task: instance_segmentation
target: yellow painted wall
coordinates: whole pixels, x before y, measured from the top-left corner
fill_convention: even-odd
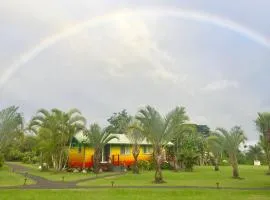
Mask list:
[[[113,156],[114,158],[114,165],[118,165],[118,154],[119,156],[119,164],[122,165],[130,166],[134,161],[134,159],[132,153],[132,147],[131,145],[129,146],[130,150],[130,154],[126,155],[121,154],[121,145],[111,145],[110,152],[110,161],[113,162]],[[69,166],[72,167],[81,167],[83,166],[84,154],[84,150],[82,146],[80,153],[78,147],[73,147],[69,152]],[[93,148],[86,147],[85,150],[85,165],[86,167],[90,167],[93,165],[92,160],[93,152],[94,154]],[[152,153],[144,154],[143,152],[143,148],[141,145],[140,149],[140,153],[138,157],[138,160],[150,160],[152,156]],[[151,147],[150,151],[151,150],[150,152],[152,152]]]
[[[118,162],[118,154],[119,156],[119,164],[131,165],[134,161],[134,159],[132,153],[132,145],[129,146],[129,154],[121,154],[121,146],[119,145],[111,145],[111,161],[114,154],[114,163],[117,164]],[[150,153],[144,154],[142,145],[140,148],[140,153],[138,157],[138,160],[150,160],[152,156],[152,153]],[[149,151],[152,152],[152,151],[153,150]]]
[[[69,166],[76,167],[82,167],[84,158],[84,148],[82,147],[80,152],[78,147],[74,147],[76,148],[71,148],[69,152]],[[92,148],[86,147],[85,150],[85,163],[86,167],[90,167],[92,164],[92,157],[94,152]]]

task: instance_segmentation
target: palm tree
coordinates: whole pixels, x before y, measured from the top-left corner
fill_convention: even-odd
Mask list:
[[[219,171],[219,162],[221,157],[224,150],[223,149],[223,139],[221,135],[217,134],[212,134],[214,135],[210,135],[207,139],[207,144],[209,149],[213,155],[214,157],[214,166],[215,171]]]
[[[29,125],[29,129],[38,135],[39,141],[39,146],[41,150],[44,154],[42,155],[47,155],[47,159],[49,156],[52,162],[55,169],[60,170],[66,165],[68,158],[68,153],[71,146],[71,143],[73,136],[84,129],[86,121],[84,117],[81,114],[79,110],[75,109],[71,109],[70,111],[66,112],[57,109],[53,109],[50,111],[44,110],[46,109],[42,109],[37,112],[37,115],[33,117]],[[67,146],[69,146],[67,153]]]
[[[90,146],[93,147],[94,151],[93,159],[94,163],[94,173],[99,173],[101,157],[102,157],[102,152],[106,144],[113,139],[116,138],[118,139],[118,137],[114,135],[112,135],[104,129],[102,130],[100,126],[97,124],[91,124],[89,130],[84,131],[86,136],[87,136]]]
[[[11,106],[0,111],[0,152],[8,145],[17,137],[22,135],[23,127],[23,116],[18,111],[19,108],[14,106]]]
[[[146,106],[144,109],[140,109],[136,117],[140,121],[141,125],[141,131],[147,139],[153,146],[153,153],[155,164],[156,170],[154,183],[164,183],[161,167],[162,162],[165,160],[164,155],[164,148],[173,137],[176,130],[181,124],[180,122],[187,118],[184,113],[182,109],[178,107],[170,112],[164,117],[154,108],[150,106]]]
[[[254,146],[250,145],[249,148],[248,152],[247,153],[253,160],[257,160],[263,156],[262,150],[260,146],[256,144]]]
[[[132,144],[132,153],[134,158],[133,171],[134,174],[138,174],[139,173],[138,162],[137,164],[139,153],[140,155],[140,145],[142,141],[143,141],[145,137],[144,136],[140,130],[141,130],[140,125],[138,121],[132,121],[129,126],[126,135],[127,137]]]
[[[231,165],[233,169],[233,177],[235,178],[239,178],[238,162],[237,157],[237,156],[239,149],[240,144],[245,142],[246,138],[243,131],[239,126],[234,126],[228,133],[228,131],[222,128],[217,128],[218,133],[220,133],[221,134],[216,137],[216,143],[217,147],[219,144],[223,150],[229,155],[229,160]]]
[[[260,145],[263,149],[265,153],[268,164],[269,172],[267,173],[270,173],[270,114],[269,112],[266,112],[262,113],[258,113],[258,116],[256,120],[255,121],[256,126],[258,131],[259,131],[260,135]]]

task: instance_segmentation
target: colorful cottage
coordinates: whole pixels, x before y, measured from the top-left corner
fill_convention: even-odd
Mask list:
[[[125,166],[129,167],[133,164],[134,160],[132,153],[132,145],[128,139],[125,134],[115,134],[119,139],[114,139],[109,142],[104,148],[102,154],[102,160],[101,164],[111,163],[115,166]],[[93,149],[87,145],[82,142],[85,141],[85,137],[81,134],[77,134],[73,139],[71,148],[69,154],[69,167],[74,168],[89,168],[93,166]],[[153,149],[151,144],[144,140],[141,144],[140,153],[137,160],[150,160],[152,156]]]

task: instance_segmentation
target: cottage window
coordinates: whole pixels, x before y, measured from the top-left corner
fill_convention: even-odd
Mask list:
[[[120,154],[123,155],[129,155],[130,153],[130,146],[124,145],[126,146],[121,146],[120,150]]]
[[[151,149],[150,146],[143,146],[143,153],[146,154],[150,154],[151,153]]]

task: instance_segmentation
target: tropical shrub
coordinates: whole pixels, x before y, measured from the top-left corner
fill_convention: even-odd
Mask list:
[[[67,148],[70,149],[73,136],[80,132],[80,131],[84,130],[86,122],[85,118],[82,116],[80,111],[76,109],[72,109],[67,112],[62,111],[58,109],[53,109],[50,111],[44,109],[40,109],[37,113],[31,120],[28,127],[31,131],[37,135],[37,145],[36,150],[39,151],[42,156],[41,161],[53,166],[57,171],[59,171],[65,168],[67,164],[68,159]]]
[[[243,164],[244,165],[249,164],[249,163],[246,156],[243,152],[238,152],[237,156],[238,162],[238,164]]]
[[[138,160],[138,163],[137,164],[140,171],[149,170],[151,169],[150,166],[151,168],[150,163],[151,162],[144,160]]]
[[[189,171],[189,172],[193,171],[193,168],[194,166],[197,162],[200,155],[198,154],[200,153],[191,150],[187,150],[187,149],[183,151],[182,151],[179,157],[179,160],[182,161],[182,162],[184,166],[185,171]]]
[[[39,160],[39,159],[34,152],[26,152],[23,154],[22,161],[23,163],[32,164],[34,164],[38,162]]]
[[[22,161],[23,155],[24,154],[17,149],[13,149],[13,148],[5,154],[5,159],[8,161]]]
[[[163,162],[161,165],[161,169],[168,170],[172,170],[173,169],[173,165],[172,167],[169,162]]]

